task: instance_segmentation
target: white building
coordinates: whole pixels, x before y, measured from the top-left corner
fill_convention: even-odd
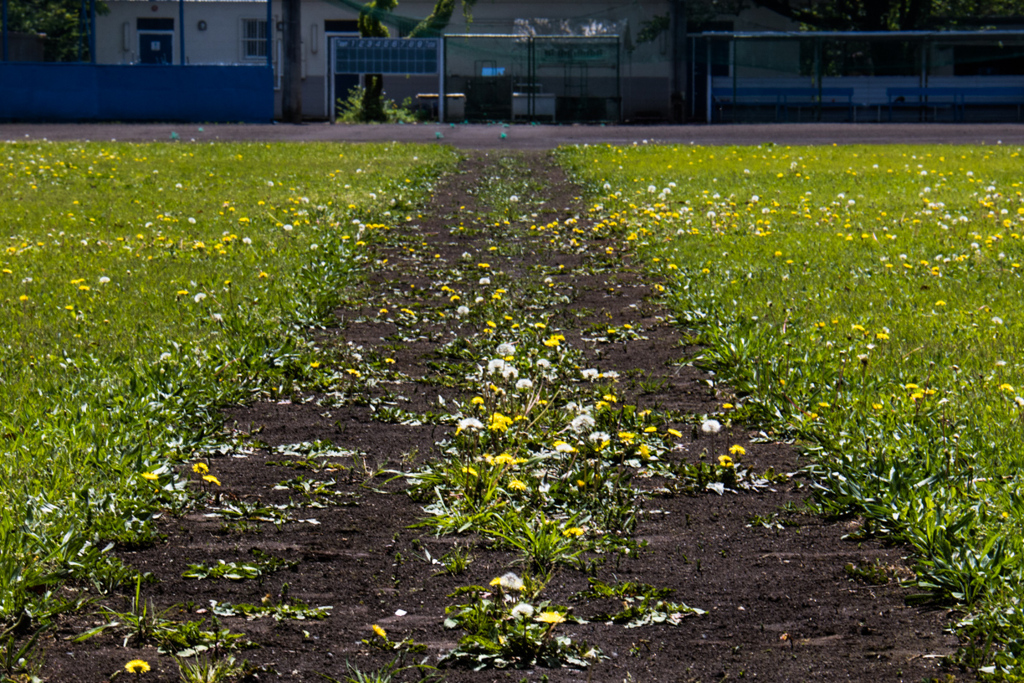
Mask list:
[[[539,101],[558,102],[559,112],[570,99],[601,118],[629,120],[668,119],[671,113],[672,49],[667,31],[650,43],[635,45],[636,35],[646,23],[669,14],[670,0],[640,0],[628,3],[602,2],[581,3],[564,0],[505,2],[478,0],[470,23],[457,11],[445,34],[452,36],[471,34],[532,34],[619,35],[619,50],[587,53],[588,57],[569,63],[540,61],[542,72],[532,87]],[[103,64],[267,64],[267,3],[258,0],[106,0],[110,12],[97,18],[97,62]],[[359,74],[332,74],[330,38],[357,35],[358,4],[350,1],[303,0],[302,7],[302,109],[306,119],[326,119],[332,116],[332,103],[358,82]],[[474,85],[481,91],[479,78],[494,77],[498,96],[522,86],[522,66],[506,47],[514,41],[495,38],[450,44],[449,77],[449,94]],[[438,77],[388,76],[385,80],[386,95],[398,102],[421,94],[438,92]],[[271,2],[270,15],[277,110],[280,114],[280,68],[282,51],[281,2]],[[434,3],[422,0],[402,0],[395,13],[407,19],[418,20],[430,14]],[[391,35],[398,38],[401,31],[391,26]]]

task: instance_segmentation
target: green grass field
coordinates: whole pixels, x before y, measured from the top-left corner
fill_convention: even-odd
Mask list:
[[[305,331],[331,319],[333,309],[371,262],[366,245],[391,226],[409,219],[434,178],[455,156],[437,149],[380,146],[225,144],[216,145],[42,144],[5,144],[0,159],[0,225],[5,236],[0,266],[0,405],[0,506],[0,624],[45,623],[49,615],[75,605],[59,588],[69,578],[106,591],[134,574],[103,552],[109,541],[138,544],[153,535],[151,519],[159,510],[184,505],[185,482],[170,466],[218,443],[218,407],[258,396],[289,396],[297,382],[312,386],[330,379]]]
[[[754,148],[579,148],[564,152],[564,159],[598,196],[606,222],[617,223],[664,283],[665,295],[681,321],[705,347],[699,361],[736,393],[720,414],[769,427],[777,438],[794,438],[810,455],[822,513],[864,517],[863,534],[880,534],[909,544],[916,552],[917,583],[925,595],[969,609],[963,625],[977,647],[966,649],[969,662],[982,663],[990,637],[1007,642],[988,671],[1017,670],[1024,645],[1024,551],[1021,465],[1024,460],[1024,303],[1021,299],[1024,258],[1024,206],[1019,150],[996,147],[865,147],[783,148],[767,145]]]
[[[999,147],[864,147],[784,148],[768,145],[755,148],[585,147],[562,150],[559,157],[592,192],[601,233],[612,232],[642,260],[680,322],[705,348],[698,360],[732,394],[714,417],[760,425],[776,439],[793,439],[807,452],[821,514],[863,518],[860,534],[888,536],[913,548],[921,598],[963,607],[964,662],[1013,681],[1024,657],[1024,505],[1020,473],[1024,455],[1024,301],[1024,205],[1019,150]],[[76,602],[59,588],[70,578],[105,591],[135,576],[105,551],[109,541],[138,545],[154,535],[153,515],[187,504],[186,481],[172,466],[222,442],[217,408],[259,396],[276,398],[327,384],[332,378],[306,331],[331,322],[334,309],[374,264],[370,245],[392,226],[413,218],[433,179],[456,161],[453,153],[426,147],[310,145],[58,144],[6,144],[0,157],[0,223],[6,236],[0,269],[0,403],[0,506],[0,644],[26,618],[39,624]],[[539,354],[559,342],[531,331]]]

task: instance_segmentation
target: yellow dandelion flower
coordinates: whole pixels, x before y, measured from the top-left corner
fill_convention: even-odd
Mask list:
[[[733,467],[734,463],[731,457],[727,455],[720,455],[718,458],[720,466],[727,468]]]
[[[502,413],[496,412],[492,416],[489,428],[492,431],[499,431],[503,432],[507,430],[509,426],[513,423],[513,419],[501,414]]]
[[[158,480],[159,476],[152,472],[144,472],[140,475],[145,479],[150,481],[154,481]]]
[[[524,491],[528,488],[526,484],[520,480],[515,478],[509,481],[508,487],[515,491]]]
[[[221,482],[213,475],[206,475],[202,477],[203,481],[213,484],[217,486],[221,486]]]
[[[731,455],[741,456],[746,454],[745,448],[737,444],[730,447],[729,451]]]
[[[383,639],[387,639],[387,635],[385,629],[376,624],[371,627],[374,633]]]
[[[204,463],[200,462],[193,465],[192,470],[195,473],[201,475],[205,475],[209,473],[209,467]]]
[[[536,621],[553,625],[564,623],[566,620],[562,614],[552,611],[544,611],[535,618]]]
[[[124,668],[126,672],[137,675],[141,673],[149,672],[151,669],[150,665],[146,661],[139,659],[128,661]]]
[[[681,438],[683,434],[679,431],[675,429],[668,429],[667,432],[668,434],[673,436],[677,438]]]

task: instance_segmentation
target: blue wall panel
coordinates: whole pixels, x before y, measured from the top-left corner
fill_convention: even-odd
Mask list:
[[[0,121],[164,121],[187,122],[272,122],[274,113],[273,74],[268,66],[203,66],[52,64],[14,62],[0,63]]]

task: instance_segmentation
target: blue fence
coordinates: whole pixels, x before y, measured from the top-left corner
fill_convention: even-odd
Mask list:
[[[241,122],[270,123],[274,116],[274,84],[272,68],[265,66],[207,66],[55,64],[14,62],[0,62],[0,121],[66,122],[93,121]]]

